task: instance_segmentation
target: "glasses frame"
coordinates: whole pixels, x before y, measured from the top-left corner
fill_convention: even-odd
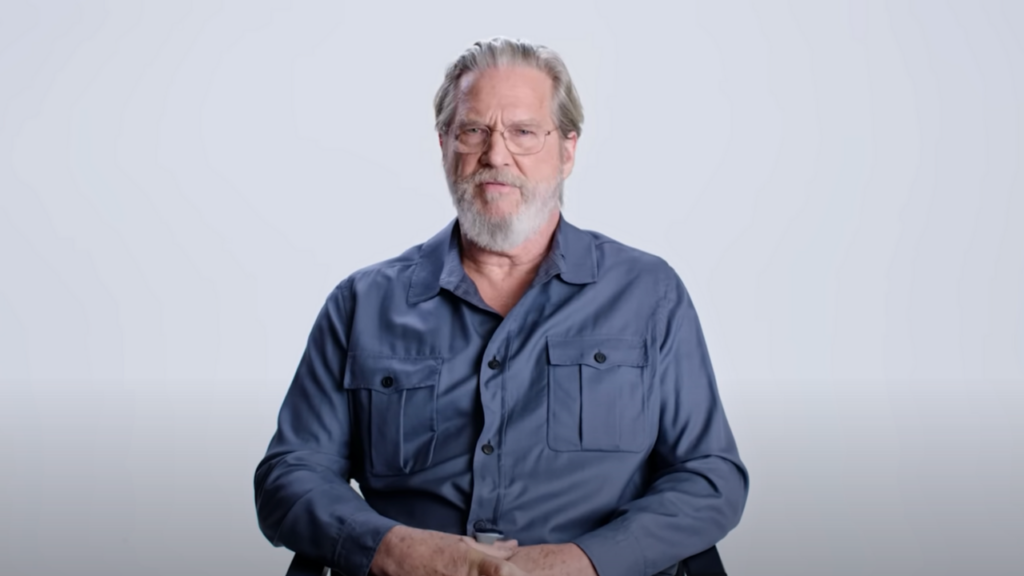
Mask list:
[[[490,145],[495,131],[488,126],[472,124],[468,124],[460,127],[453,127],[451,131],[453,135],[454,146],[457,152],[465,154],[473,154],[480,153],[487,149]],[[463,151],[458,149],[461,144],[458,138],[459,132],[469,128],[476,128],[486,130],[487,134],[486,138],[478,150]],[[540,133],[542,138],[541,146],[534,152],[524,153],[516,152],[509,146],[509,142],[506,132],[513,129],[521,128],[521,126],[510,126],[498,132],[501,136],[509,153],[518,156],[528,156],[540,153],[546,145],[547,136],[557,131],[557,127]]]

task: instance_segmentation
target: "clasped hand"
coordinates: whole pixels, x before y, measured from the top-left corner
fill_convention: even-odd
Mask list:
[[[566,575],[597,576],[585,553],[573,544],[542,545],[519,547],[516,540],[500,541],[493,544],[482,544],[469,537],[399,526],[386,533],[369,570],[373,576],[526,576]]]

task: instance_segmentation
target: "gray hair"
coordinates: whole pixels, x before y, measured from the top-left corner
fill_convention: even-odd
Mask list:
[[[454,118],[460,80],[466,73],[493,68],[520,65],[535,68],[548,74],[553,82],[553,102],[554,120],[562,137],[567,137],[572,131],[581,136],[583,119],[583,108],[565,63],[555,51],[545,46],[531,43],[524,40],[495,37],[488,40],[479,40],[467,49],[447,68],[443,83],[434,97],[435,127],[438,132],[443,134],[447,132]]]

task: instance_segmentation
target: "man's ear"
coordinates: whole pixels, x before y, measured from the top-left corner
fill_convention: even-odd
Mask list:
[[[572,132],[562,140],[561,144],[562,148],[562,175],[563,179],[568,177],[571,173],[574,167],[576,147],[578,142],[578,136],[576,132]]]
[[[443,149],[444,145],[442,133],[438,133],[438,138],[439,144],[443,151]]]

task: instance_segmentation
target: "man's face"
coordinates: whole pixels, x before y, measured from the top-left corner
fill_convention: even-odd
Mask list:
[[[545,72],[527,67],[510,67],[485,70],[463,76],[453,127],[441,139],[446,175],[463,232],[478,245],[491,250],[506,251],[516,247],[543,225],[559,206],[563,182],[572,170],[576,140],[575,132],[564,139],[560,138],[552,114],[552,82]],[[537,127],[542,134],[550,130],[539,153],[524,155],[511,153],[501,133],[507,128],[525,125]],[[490,141],[479,153],[463,153],[455,150],[455,135],[465,126],[483,126],[491,131]]]

